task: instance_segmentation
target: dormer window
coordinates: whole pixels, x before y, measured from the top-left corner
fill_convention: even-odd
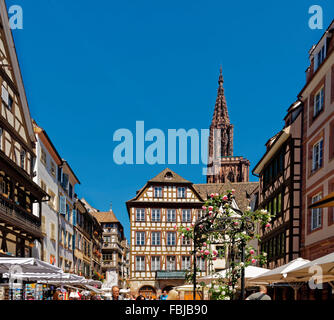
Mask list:
[[[325,58],[326,53],[325,50],[325,44],[321,49],[317,56],[318,64],[318,68],[321,65]]]
[[[324,44],[318,52],[319,53],[315,54],[314,61],[314,72],[318,69],[325,59],[326,57],[326,40],[325,38]]]

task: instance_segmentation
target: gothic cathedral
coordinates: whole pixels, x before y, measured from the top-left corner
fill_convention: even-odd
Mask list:
[[[230,122],[224,91],[223,84],[222,68],[220,68],[220,73],[218,83],[219,84],[217,97],[212,122],[210,127],[209,146],[209,154],[207,170],[207,183],[224,183],[228,181],[233,182],[249,182],[249,171],[250,161],[242,157],[233,155],[233,126]]]

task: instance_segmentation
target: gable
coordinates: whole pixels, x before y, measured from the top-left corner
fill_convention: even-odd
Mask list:
[[[190,185],[178,185],[180,184],[175,185],[171,184],[165,185],[154,185],[148,184],[141,192],[136,201],[153,202],[162,202],[185,203],[201,203],[202,201],[197,194]],[[160,187],[162,192],[161,193],[161,197],[154,197],[154,187]],[[178,188],[184,188],[185,196],[184,198],[178,197]]]

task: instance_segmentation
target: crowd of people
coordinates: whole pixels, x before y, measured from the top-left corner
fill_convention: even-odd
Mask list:
[[[179,300],[179,293],[175,290],[171,290],[167,293],[166,289],[161,293],[157,292],[159,293],[157,295],[149,294],[145,294],[139,293],[138,295],[130,293],[125,294],[124,296],[120,295],[120,290],[118,286],[113,286],[112,289],[112,295],[111,300],[133,300],[137,301],[142,300]]]

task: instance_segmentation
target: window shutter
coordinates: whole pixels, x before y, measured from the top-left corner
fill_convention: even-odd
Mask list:
[[[66,207],[65,198],[64,196],[60,196],[59,199],[59,213],[63,215],[67,214],[66,213]]]
[[[72,213],[73,223],[72,221],[73,226],[76,226],[77,224],[76,211],[77,210],[73,209]]]
[[[1,96],[4,102],[8,105],[9,103],[9,95],[7,90],[3,85],[2,87],[2,91]]]
[[[51,240],[55,240],[55,226],[52,222],[51,225]]]

